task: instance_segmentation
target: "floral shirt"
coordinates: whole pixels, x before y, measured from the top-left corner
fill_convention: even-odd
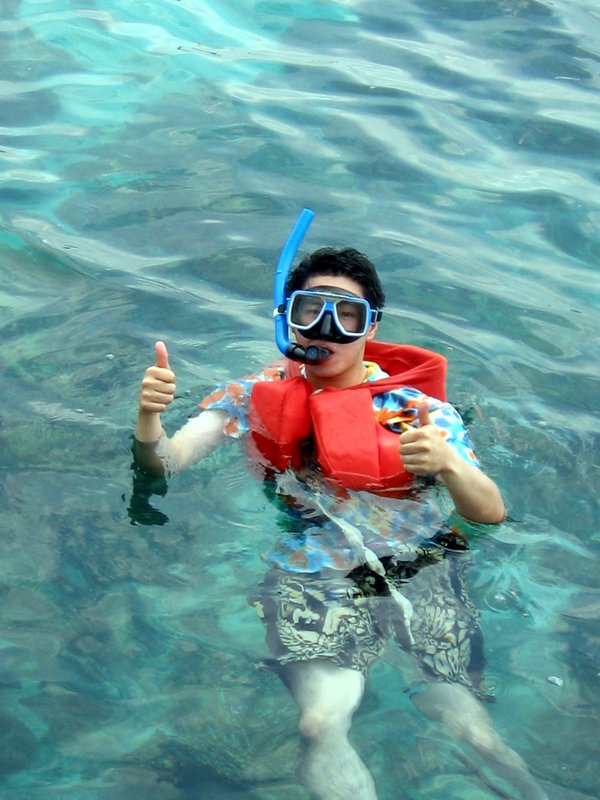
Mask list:
[[[363,552],[373,552],[378,557],[392,554],[404,549],[409,539],[414,542],[429,538],[441,529],[447,514],[435,505],[420,500],[383,498],[364,492],[350,492],[342,499],[322,483],[310,486],[289,471],[276,478],[276,490],[288,513],[287,531],[278,541],[273,552],[266,558],[269,563],[291,572],[316,572],[324,569],[349,570],[366,560]],[[200,403],[201,410],[218,409],[226,412],[224,431],[228,438],[239,439],[249,431],[247,412],[252,388],[255,382],[281,380],[285,378],[284,366],[280,365],[264,369],[239,381],[220,385]],[[418,425],[418,407],[426,395],[413,387],[400,387],[373,396],[373,412],[378,422],[399,434],[407,429]],[[479,465],[462,419],[451,404],[429,397],[431,420],[461,457],[475,466]],[[379,380],[389,376],[377,364],[365,361],[366,373],[365,381]]]

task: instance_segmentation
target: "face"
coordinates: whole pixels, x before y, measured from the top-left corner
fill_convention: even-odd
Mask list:
[[[317,388],[324,388],[328,386],[343,387],[353,385],[362,381],[364,372],[363,363],[364,351],[367,341],[375,337],[377,326],[374,322],[365,335],[348,343],[341,343],[308,339],[299,332],[295,331],[295,336],[299,344],[305,347],[315,345],[325,348],[332,353],[322,364],[306,366],[306,375],[310,382]],[[354,280],[344,276],[316,275],[310,277],[302,288],[307,289],[326,288],[364,298],[364,292],[361,286]]]

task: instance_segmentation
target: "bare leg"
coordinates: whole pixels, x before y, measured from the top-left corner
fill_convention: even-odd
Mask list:
[[[300,709],[299,730],[305,741],[306,747],[302,771],[302,778],[309,792],[318,800],[377,800],[374,782],[365,765],[348,740],[348,734],[353,714],[360,703],[364,689],[364,677],[357,671],[338,667],[325,660],[312,660],[288,665],[285,669],[285,680]]]
[[[445,723],[452,733],[475,748],[484,758],[489,767],[518,790],[523,800],[548,800],[547,795],[535,781],[520,756],[505,744],[493,726],[492,720],[483,705],[461,684],[432,683],[428,685],[426,692],[413,696],[413,700],[418,709],[431,719],[436,719]]]

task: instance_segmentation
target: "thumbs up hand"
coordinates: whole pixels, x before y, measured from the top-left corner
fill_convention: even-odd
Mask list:
[[[435,475],[449,468],[454,457],[454,452],[444,438],[442,430],[433,423],[430,416],[430,406],[428,398],[424,398],[418,408],[418,428],[410,428],[400,435],[400,456],[406,470],[412,474],[421,475]]]
[[[145,373],[142,381],[139,399],[139,414],[162,413],[173,400],[175,393],[175,374],[170,368],[166,345],[161,340],[155,343],[155,364],[148,368]]]

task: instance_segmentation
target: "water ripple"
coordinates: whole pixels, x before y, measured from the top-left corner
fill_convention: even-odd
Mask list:
[[[156,338],[166,339],[178,382],[178,397],[165,425],[180,425],[214,383],[254,370],[275,356],[271,315],[273,266],[298,209],[307,204],[318,213],[301,250],[350,243],[371,255],[381,271],[388,300],[380,330],[381,337],[433,347],[449,357],[449,395],[468,420],[480,459],[502,486],[513,520],[495,536],[477,538],[477,597],[483,610],[497,717],[540,776],[590,795],[598,784],[592,725],[597,716],[591,607],[569,614],[574,593],[589,597],[596,578],[597,480],[600,458],[598,328],[600,54],[597,0],[492,0],[407,2],[356,0],[321,2],[171,0],[79,7],[65,0],[5,0],[0,27],[0,318],[3,389],[0,489],[8,532],[2,539],[5,697],[0,727],[9,733],[0,761],[11,797],[101,797],[161,796],[183,800],[211,769],[254,790],[286,775],[280,796],[294,796],[295,713],[279,683],[251,668],[263,656],[262,631],[245,598],[264,571],[258,555],[271,547],[277,512],[245,470],[236,447],[220,452],[170,484],[132,494],[129,445],[139,382]],[[390,796],[399,782],[415,798],[427,778],[393,757],[376,777]],[[364,721],[397,750],[407,746],[405,732],[381,727],[376,712],[363,708]],[[379,672],[380,702],[398,701],[398,678]],[[281,727],[281,742],[265,741],[264,718]]]

